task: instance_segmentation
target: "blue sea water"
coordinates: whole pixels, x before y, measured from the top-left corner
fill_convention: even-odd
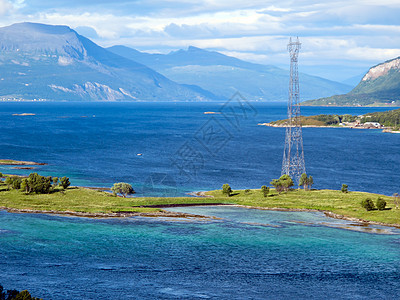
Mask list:
[[[245,188],[257,188],[280,176],[285,132],[284,128],[264,127],[257,124],[287,117],[285,103],[272,104],[238,101],[230,103],[26,103],[0,103],[0,123],[2,135],[0,142],[0,158],[46,162],[47,166],[40,166],[36,171],[44,175],[69,176],[73,185],[109,187],[115,182],[122,181],[132,183],[138,195],[181,195],[192,190],[205,190],[221,188],[222,184],[229,183],[234,189]],[[314,177],[315,187],[339,189],[342,183],[348,184],[350,190],[360,190],[390,195],[399,191],[400,135],[383,133],[379,130],[365,130],[326,128],[303,128],[304,147],[307,173]],[[303,107],[301,112],[305,115],[325,113],[348,113],[357,115],[369,112],[387,110],[383,108],[359,108]],[[0,168],[2,173],[29,174],[32,170],[16,170],[5,166]],[[14,116],[22,113],[34,113],[34,116]],[[209,111],[221,113],[215,114],[203,114]]]
[[[397,299],[400,292],[400,240],[399,229],[390,235],[382,235],[357,232],[318,225],[325,218],[319,213],[262,211],[233,207],[192,207],[183,210],[187,212],[199,212],[205,215],[216,216],[221,219],[206,221],[197,220],[187,221],[138,218],[92,220],[83,218],[63,217],[34,214],[13,214],[0,211],[0,283],[7,288],[28,289],[33,295],[49,299]],[[326,222],[336,223],[340,221],[330,219]]]
[[[328,219],[319,213],[258,211],[232,207],[173,208],[185,212],[214,216],[220,219],[210,221],[139,218],[113,219],[91,219],[31,214],[12,214],[0,210],[0,282],[5,288],[28,289],[35,296],[47,299],[383,299],[397,299],[400,292],[400,231],[379,228],[369,231],[393,234],[374,234],[343,229],[342,221]],[[218,188],[227,181],[234,188],[257,188],[280,175],[285,129],[260,126],[256,124],[286,117],[285,104],[245,104],[245,109],[238,103],[81,103],[1,103],[0,108],[0,157],[49,163],[34,170],[44,175],[69,176],[73,184],[88,186],[110,186],[118,180],[132,183],[139,195],[174,194],[181,195],[188,191]],[[376,130],[364,130],[303,128],[307,172],[313,176],[316,188],[339,188],[343,182],[351,189],[391,194],[399,191],[400,135],[383,133]],[[384,109],[370,108],[321,108],[303,107],[302,114],[339,113],[361,114]],[[27,174],[33,170],[16,170],[2,165],[0,172]],[[12,116],[20,113],[34,113],[34,116]],[[221,112],[216,114],[203,114],[208,111]]]

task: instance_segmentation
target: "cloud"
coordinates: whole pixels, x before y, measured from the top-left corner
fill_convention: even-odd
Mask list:
[[[11,2],[7,0],[0,0],[0,16],[2,16],[6,14],[12,10],[13,8],[13,6]]]
[[[49,0],[0,0],[0,14],[4,15],[0,23],[6,26],[13,22],[28,21],[68,25],[103,46],[122,44],[141,50],[167,52],[192,45],[197,47],[220,51],[240,58],[262,63],[288,66],[288,57],[286,46],[289,36],[299,36],[303,45],[300,55],[300,62],[308,66],[346,66],[368,67],[379,62],[400,55],[400,1],[396,0],[328,0],[324,1],[308,0],[252,0],[248,1],[238,0],[136,0],[132,1],[120,0],[61,0],[57,1]]]

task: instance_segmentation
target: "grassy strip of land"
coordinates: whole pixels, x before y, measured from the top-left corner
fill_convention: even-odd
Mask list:
[[[26,194],[19,190],[8,190],[2,182],[0,188],[0,207],[22,210],[73,212],[96,213],[102,214],[119,212],[148,213],[161,212],[160,207],[148,207],[152,206],[198,204],[232,204],[269,209],[280,208],[294,210],[298,209],[328,211],[347,217],[395,225],[400,225],[400,209],[396,209],[392,197],[362,192],[353,192],[345,193],[333,190],[314,190],[310,191],[294,190],[278,194],[273,189],[268,196],[264,197],[261,190],[251,190],[246,192],[242,190],[234,191],[230,197],[225,196],[221,190],[210,191],[205,194],[213,197],[202,198],[198,197],[140,197],[128,198],[118,197],[106,192],[84,188],[72,187],[65,190],[58,190],[49,194]],[[377,210],[367,211],[361,207],[360,202],[368,197],[375,202],[379,196],[387,202],[387,208],[382,211]]]
[[[0,165],[45,165],[45,163],[40,163],[28,161],[20,161],[9,159],[0,159]]]
[[[396,225],[400,225],[400,209],[396,209],[392,197],[382,195],[363,192],[352,192],[344,193],[334,190],[314,190],[310,191],[298,190],[294,190],[277,194],[274,190],[265,198],[260,190],[251,190],[247,193],[242,190],[232,192],[234,196],[228,197],[230,201],[235,204],[255,207],[266,208],[303,209],[310,210],[329,211],[347,217],[360,219],[369,221]],[[387,202],[387,208],[382,211],[377,210],[367,211],[360,204],[362,200],[369,198],[375,202],[380,197]],[[221,190],[207,192],[207,194],[215,197],[215,199],[221,199],[224,197]]]

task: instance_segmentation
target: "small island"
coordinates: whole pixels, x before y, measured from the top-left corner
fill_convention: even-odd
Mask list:
[[[233,190],[226,183],[221,190],[217,190],[198,193],[199,197],[127,197],[107,192],[102,189],[95,189],[69,186],[69,179],[64,177],[59,180],[55,177],[44,177],[34,173],[29,176],[35,178],[34,182],[41,180],[49,186],[45,192],[28,192],[26,179],[19,182],[17,186],[7,177],[18,178],[18,176],[4,176],[6,180],[0,182],[0,209],[21,213],[43,213],[69,215],[84,217],[99,218],[128,217],[135,216],[153,217],[210,218],[202,216],[167,211],[162,209],[169,207],[195,205],[235,205],[250,208],[287,211],[319,211],[324,212],[326,216],[363,223],[365,225],[374,224],[400,227],[400,199],[399,195],[389,196],[363,192],[348,191],[347,187],[341,190],[316,190],[309,187],[302,189],[293,188],[293,183],[284,189],[280,189],[279,180],[273,180],[271,183],[275,188],[263,186],[259,189]],[[384,210],[374,209],[367,210],[361,204],[364,200],[373,201],[385,201]],[[40,185],[41,190],[44,185]]]
[[[5,165],[20,166],[24,166],[28,165],[32,166],[39,165],[46,165],[46,163],[41,163],[29,161],[21,161],[9,159],[0,159],[0,165]]]

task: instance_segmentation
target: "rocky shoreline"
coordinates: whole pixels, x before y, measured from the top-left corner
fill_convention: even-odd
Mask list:
[[[11,213],[20,213],[43,214],[63,215],[79,217],[105,219],[103,218],[121,218],[134,217],[167,218],[197,219],[208,220],[220,219],[216,217],[193,214],[174,212],[162,210],[158,212],[150,212],[146,213],[142,212],[136,212],[122,211],[106,213],[93,213],[69,211],[60,211],[52,210],[48,211],[27,209],[19,209],[3,207],[0,207],[0,210],[5,210]],[[400,229],[400,224],[391,224],[365,220],[357,218],[345,216],[328,211],[324,211],[312,209],[291,208],[265,207],[248,206],[244,205],[217,203],[199,203],[195,204],[171,204],[151,206],[141,206],[143,207],[164,208],[194,206],[227,206],[240,207],[250,209],[266,210],[271,211],[294,212],[323,212],[326,217],[354,222],[358,223],[362,226],[374,225],[398,228]]]

